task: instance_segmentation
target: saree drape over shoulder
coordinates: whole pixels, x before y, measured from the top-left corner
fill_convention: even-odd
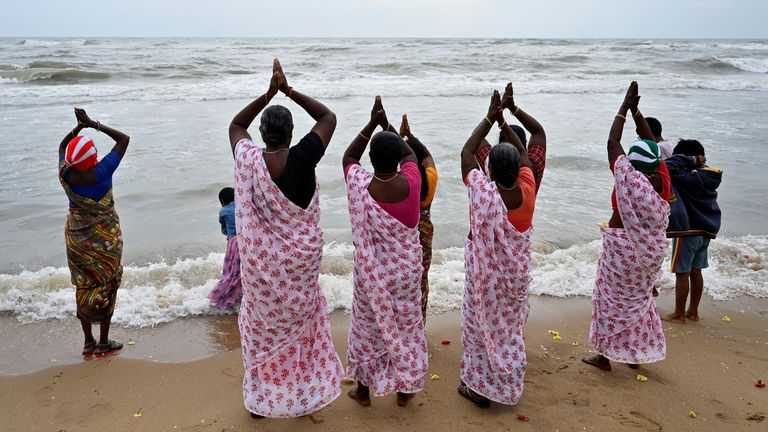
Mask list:
[[[381,208],[369,194],[368,188],[373,176],[357,165],[350,168],[347,174],[349,209],[355,246],[354,261],[354,292],[347,353],[347,378],[372,386],[376,396],[382,396],[392,392],[415,393],[423,389],[428,363],[427,345],[421,309],[422,254],[417,228],[408,228]]]
[[[527,362],[523,337],[523,329],[529,313],[528,291],[531,280],[529,272],[531,257],[530,250],[532,227],[521,234],[508,219],[506,207],[495,183],[478,169],[473,169],[466,178],[469,191],[471,238],[465,241],[465,284],[462,308],[462,340],[464,348],[460,375],[463,382],[476,393],[496,402],[506,404],[516,404],[522,395]]]
[[[263,150],[244,140],[237,144],[235,177],[236,215],[243,295],[239,316],[243,361],[245,369],[243,389],[245,407],[252,413],[268,417],[297,417],[317,411],[337,398],[340,392],[341,363],[333,345],[327,303],[318,283],[323,247],[322,231],[318,225],[320,214],[318,189],[306,210],[295,205],[286,198],[272,180],[263,158]]]
[[[121,261],[123,242],[119,218],[114,206],[113,194],[111,189],[98,201],[79,195],[73,191],[64,179],[70,167],[62,161],[59,166],[59,180],[71,204],[65,227],[65,239],[68,263],[71,275],[71,280],[76,289],[77,317],[87,322],[95,323],[110,319],[114,311],[118,289],[120,285],[123,271]]]
[[[654,283],[663,263],[667,247],[665,232],[669,215],[669,205],[655,190],[644,174],[634,169],[626,156],[621,156],[615,161],[614,170],[618,208],[624,228],[603,228],[602,233],[603,249],[599,260],[592,302],[592,318],[590,332],[590,342],[596,352],[615,362],[639,364],[664,360],[666,353],[666,343],[656,303],[652,295]]]

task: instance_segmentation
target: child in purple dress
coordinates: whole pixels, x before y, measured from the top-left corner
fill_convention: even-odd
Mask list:
[[[228,242],[224,260],[222,275],[218,282],[209,295],[209,299],[223,311],[232,310],[234,306],[240,302],[242,295],[242,289],[240,277],[240,259],[236,232],[235,217],[234,189],[230,187],[225,187],[219,193],[219,200],[222,206],[219,215],[219,219],[222,234],[226,235]]]

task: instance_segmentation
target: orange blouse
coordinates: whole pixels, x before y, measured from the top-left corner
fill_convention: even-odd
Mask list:
[[[522,204],[516,209],[508,211],[507,215],[508,219],[519,232],[524,232],[530,228],[532,224],[532,220],[535,207],[536,193],[536,183],[533,172],[529,167],[521,167],[519,172],[518,183],[522,193]]]

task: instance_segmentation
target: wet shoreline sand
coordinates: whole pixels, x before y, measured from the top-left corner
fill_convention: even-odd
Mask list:
[[[518,407],[495,405],[487,411],[477,408],[456,393],[461,352],[459,310],[429,316],[430,375],[437,375],[405,410],[395,405],[394,396],[374,399],[371,408],[360,408],[344,395],[353,386],[344,384],[342,396],[328,407],[310,416],[288,420],[252,420],[242,406],[242,367],[235,316],[190,318],[152,328],[137,329],[115,328],[114,336],[125,342],[133,340],[118,356],[84,362],[77,356],[81,341],[76,321],[14,324],[14,317],[3,316],[0,337],[5,347],[0,358],[0,413],[15,413],[2,419],[6,430],[45,431],[102,430],[107,423],[111,430],[287,431],[302,428],[319,431],[356,430],[581,430],[598,431],[637,430],[755,431],[768,424],[768,390],[754,387],[756,380],[768,381],[768,300],[744,297],[727,303],[704,299],[701,309],[702,322],[683,325],[664,323],[668,346],[668,360],[633,371],[618,363],[609,374],[583,364],[580,359],[589,352],[588,337],[590,302],[587,298],[562,299],[534,295],[526,335],[528,366],[525,391]],[[332,316],[335,345],[344,359],[348,316],[338,310]],[[663,313],[672,306],[673,293],[665,291],[658,301]],[[546,331],[559,330],[563,340],[555,341]],[[647,376],[648,382],[636,381],[637,372]],[[520,422],[517,415],[528,416],[530,422]],[[689,411],[695,411],[698,418],[689,418]]]

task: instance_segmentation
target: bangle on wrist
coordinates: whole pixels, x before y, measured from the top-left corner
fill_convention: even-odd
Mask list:
[[[288,96],[289,100],[292,96],[293,87],[290,87],[289,85],[288,89],[285,94],[287,98]]]
[[[98,121],[96,121],[96,130],[99,132],[101,132],[100,128],[101,128],[100,122]]]
[[[519,106],[513,106],[511,110],[512,114],[516,116],[518,114],[519,110]]]
[[[642,117],[642,113],[641,113],[638,108],[638,110],[634,113],[633,112],[633,117]]]
[[[624,121],[626,121],[626,117],[623,115],[619,113],[617,113],[615,117],[615,118],[619,118],[623,120]]]
[[[499,126],[499,129],[503,129],[508,126],[508,125],[505,119]]]
[[[489,124],[487,125],[491,126],[493,125],[493,122],[490,121],[487,116],[485,118],[484,116],[484,120]]]
[[[365,136],[362,132],[363,131],[359,132],[359,135],[367,141],[371,140],[370,139],[370,138]]]

